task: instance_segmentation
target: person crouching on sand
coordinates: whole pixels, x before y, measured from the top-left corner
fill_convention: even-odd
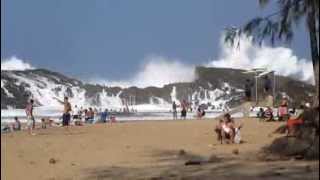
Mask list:
[[[68,100],[68,97],[65,97],[64,100],[64,109],[62,118],[63,118],[62,122],[62,126],[67,126],[65,127],[69,126],[70,121],[71,117],[70,111],[71,112],[72,110],[71,105]]]
[[[33,106],[34,102],[32,98],[29,103],[27,105],[25,109],[26,114],[27,118],[27,123],[28,131],[30,135],[35,135],[37,134],[33,133],[33,129],[35,128],[35,120],[33,114]]]
[[[224,123],[222,125],[222,136],[226,141],[228,143],[232,143],[234,142],[235,132],[235,126],[234,121],[231,117],[231,115],[227,113],[227,114],[224,115]]]

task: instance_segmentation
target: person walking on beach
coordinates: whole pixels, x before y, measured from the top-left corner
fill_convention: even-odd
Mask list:
[[[33,130],[35,127],[35,121],[33,113],[33,107],[34,101],[32,98],[29,103],[27,105],[25,109],[26,114],[27,118],[27,123],[28,131],[30,135],[36,135],[33,131]]]
[[[71,105],[68,100],[68,97],[65,97],[64,100],[64,108],[63,115],[62,119],[63,117],[62,125],[67,127],[67,125],[68,127],[70,122],[71,116],[70,112],[72,111]]]
[[[177,106],[174,100],[172,106],[173,114],[173,118],[174,120],[177,119]]]
[[[182,119],[186,119],[187,115],[188,104],[186,100],[183,100],[182,104],[182,108],[181,115]]]

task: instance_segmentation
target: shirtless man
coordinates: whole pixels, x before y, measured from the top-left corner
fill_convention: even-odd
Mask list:
[[[62,126],[69,126],[70,122],[71,116],[70,112],[72,111],[71,105],[68,100],[68,97],[65,97],[64,100],[64,109],[62,119],[63,117]]]

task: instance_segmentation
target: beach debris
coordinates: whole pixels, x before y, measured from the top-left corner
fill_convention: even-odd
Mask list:
[[[233,154],[238,155],[239,154],[239,150],[237,149],[233,149],[232,152]]]
[[[296,160],[300,160],[304,159],[304,156],[300,155],[298,155],[293,158]]]
[[[185,161],[185,166],[192,165],[201,165],[202,161],[196,160],[190,160],[186,162]]]
[[[157,177],[151,177],[150,180],[163,180],[164,178],[160,176],[155,176]]]
[[[274,172],[273,175],[276,176],[281,176],[283,174],[279,172]]]
[[[186,151],[182,149],[180,149],[178,153],[179,156],[183,156],[186,155]]]
[[[50,158],[49,161],[50,164],[54,164],[58,161],[53,158]]]

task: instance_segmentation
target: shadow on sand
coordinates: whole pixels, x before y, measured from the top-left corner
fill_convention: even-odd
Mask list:
[[[255,160],[244,160],[243,158],[229,157],[218,157],[213,155],[210,157],[203,157],[180,150],[175,151],[167,150],[153,150],[150,155],[157,161],[151,166],[127,165],[121,166],[99,167],[83,170],[83,180],[123,180],[127,179],[138,180],[211,180],[215,179],[222,180],[243,180],[247,179],[254,180],[262,179],[273,180],[284,180],[288,179],[293,180],[314,180],[319,178],[319,164],[311,162],[291,161],[285,161],[263,162]],[[187,161],[201,162],[198,164],[185,165]]]

